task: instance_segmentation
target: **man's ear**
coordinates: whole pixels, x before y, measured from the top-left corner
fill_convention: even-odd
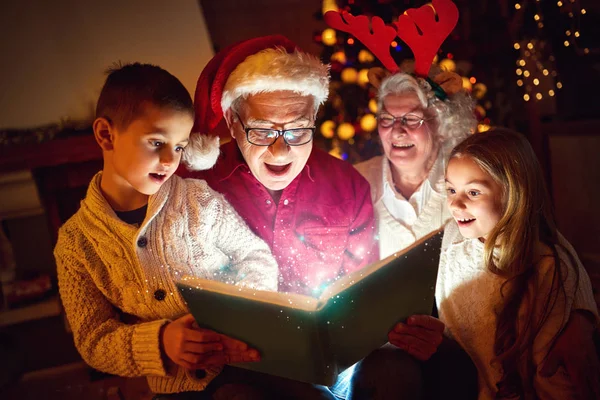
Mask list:
[[[224,119],[228,129],[233,139],[235,139],[234,128],[233,130],[233,125],[235,121],[235,115],[231,109],[230,107],[224,114]]]
[[[93,124],[93,129],[95,138],[97,142],[103,151],[108,151],[113,150],[113,143],[114,131],[113,127],[109,121],[105,118],[97,118]]]

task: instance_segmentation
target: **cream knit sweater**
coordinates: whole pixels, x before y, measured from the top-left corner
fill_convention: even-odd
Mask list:
[[[384,203],[383,199],[385,187],[389,176],[391,178],[389,162],[385,156],[378,156],[356,165],[355,168],[364,176],[371,186],[371,197],[373,202],[376,219],[379,244],[380,248],[380,257],[384,258],[407,247],[426,235],[441,228],[450,219],[450,214],[446,206],[444,171],[444,162],[447,150],[441,150],[429,174],[429,182],[433,190],[428,199],[424,199],[425,203],[415,222],[411,225],[403,221],[395,219]]]
[[[488,271],[483,263],[484,245],[477,239],[466,239],[461,236],[456,224],[453,220],[446,227],[444,236],[436,289],[436,298],[440,320],[446,324],[446,334],[457,341],[470,356],[478,370],[479,382],[479,399],[493,399],[496,392],[496,384],[501,377],[501,369],[497,364],[492,365],[494,338],[496,327],[496,316],[494,309],[501,302],[500,289],[504,279]],[[559,297],[548,318],[534,341],[533,354],[533,361],[537,371],[533,384],[539,399],[571,399],[576,398],[565,371],[560,369],[553,377],[545,378],[539,375],[539,369],[553,339],[567,322],[575,301],[598,316],[589,278],[571,246],[564,239],[563,243],[575,257],[577,265],[572,265],[565,252],[558,248],[559,256],[567,276],[564,282],[567,297]],[[555,260],[551,257],[545,257],[538,266],[535,282],[539,294],[533,300],[535,316],[540,317],[542,308],[552,288],[552,273]],[[579,282],[575,270],[579,270]]]
[[[80,209],[60,230],[55,252],[57,264],[60,294],[77,348],[86,362],[98,370],[122,376],[147,376],[150,389],[157,393],[166,393],[201,390],[220,372],[220,368],[211,368],[204,379],[193,378],[182,368],[167,372],[161,353],[158,333],[164,324],[187,313],[187,308],[175,285],[175,281],[185,274],[270,290],[277,290],[278,270],[267,244],[253,234],[223,197],[209,188],[205,181],[171,177],[149,200],[146,218],[138,229],[118,219],[100,191],[101,172],[93,178]]]

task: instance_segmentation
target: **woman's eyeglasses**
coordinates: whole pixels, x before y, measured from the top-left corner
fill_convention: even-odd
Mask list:
[[[406,114],[402,116],[396,117],[386,113],[382,113],[377,116],[377,119],[380,126],[386,128],[392,127],[396,121],[399,121],[401,125],[409,129],[416,129],[422,126],[423,122],[429,120],[414,114]]]

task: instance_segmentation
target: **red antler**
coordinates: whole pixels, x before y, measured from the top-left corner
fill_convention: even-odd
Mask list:
[[[417,9],[410,9],[400,16],[398,22],[395,23],[398,36],[412,49],[415,59],[415,74],[425,77],[428,75],[431,64],[440,46],[452,31],[456,25],[459,15],[456,5],[451,0],[433,0],[433,7],[428,4]],[[435,13],[439,20],[436,21]]]
[[[369,19],[365,16],[359,16],[355,17],[346,12],[341,13],[333,11],[329,11],[324,14],[324,19],[329,26],[335,29],[352,34],[366,46],[382,63],[390,72],[397,72],[399,68],[393,59],[390,54],[390,44],[396,36],[396,32],[394,28],[385,25],[382,19],[378,17],[373,17],[372,22],[372,34],[369,25]]]

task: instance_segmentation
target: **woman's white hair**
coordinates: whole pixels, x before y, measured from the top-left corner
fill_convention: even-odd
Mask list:
[[[474,107],[473,101],[467,93],[461,92],[454,94],[443,101],[436,97],[431,89],[427,88],[428,84],[406,73],[394,73],[383,80],[378,92],[378,110],[382,110],[384,99],[391,95],[400,95],[408,93],[415,93],[426,113],[436,120],[435,129],[429,129],[434,135],[434,139],[438,141],[442,147],[450,150],[456,145],[466,138],[474,131],[477,122],[473,111]]]

